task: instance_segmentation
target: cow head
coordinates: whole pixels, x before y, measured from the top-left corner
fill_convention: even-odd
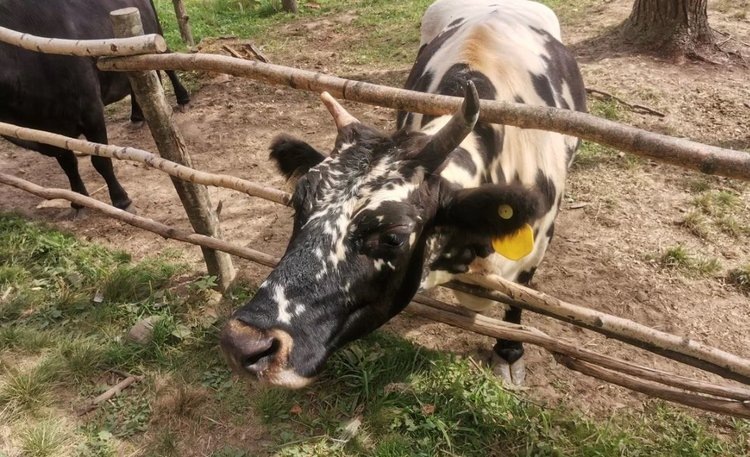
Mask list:
[[[327,158],[305,143],[286,137],[277,138],[271,148],[271,155],[284,175],[297,181],[292,203],[295,211],[293,232],[284,256],[250,301],[234,313],[224,330],[221,341],[225,354],[235,369],[252,373],[272,384],[294,388],[304,386],[320,371],[328,357],[339,347],[376,329],[402,310],[417,292],[423,273],[427,240],[434,232],[447,227],[496,240],[510,240],[537,215],[538,199],[535,193],[518,185],[487,185],[472,189],[457,189],[442,179],[438,173],[447,157],[472,130],[478,118],[479,102],[474,84],[469,83],[462,108],[434,135],[401,130],[390,136],[359,122],[325,92],[321,97],[336,122],[338,134],[333,152]]]

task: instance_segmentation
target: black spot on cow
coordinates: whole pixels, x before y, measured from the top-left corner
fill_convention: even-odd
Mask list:
[[[452,28],[442,32],[429,43],[421,47],[416,61],[410,72],[404,87],[407,89],[414,90],[418,81],[424,73],[427,66],[430,61],[435,54],[443,45],[447,41],[461,28],[459,27]]]
[[[494,100],[496,96],[496,90],[489,78],[479,71],[473,70],[466,64],[460,63],[450,67],[443,76],[436,90],[439,94],[459,97],[463,95],[467,81],[473,81],[477,90],[480,99]],[[502,131],[487,123],[478,122],[474,130],[478,134],[482,146],[481,150],[486,165],[502,148]],[[424,127],[436,117],[424,115],[420,126]]]
[[[557,106],[554,95],[550,80],[545,74],[536,74],[532,72],[530,75],[534,88],[536,92],[544,101],[548,106],[556,107]]]
[[[537,33],[545,38],[545,49],[548,55],[543,57],[547,66],[546,73],[552,86],[557,94],[563,94],[563,81],[567,84],[572,95],[574,105],[572,109],[586,113],[586,104],[585,89],[578,65],[574,57],[568,49],[558,40],[548,32],[539,28],[530,27]],[[562,96],[559,108],[571,109],[566,100],[563,104]],[[549,106],[558,106],[553,104]]]
[[[464,169],[473,176],[477,173],[477,168],[471,155],[466,149],[461,147],[457,148],[451,153],[450,158],[446,163],[451,163],[456,165]]]
[[[523,97],[519,95],[515,95],[514,97],[514,101],[517,103],[525,104],[526,103]]]
[[[529,285],[537,269],[536,267],[532,267],[530,270],[524,271],[519,274],[518,279],[517,278],[518,283],[525,285]]]
[[[434,73],[428,70],[421,76],[410,86],[408,82],[406,88],[412,90],[422,92],[427,92],[434,78]],[[397,124],[398,128],[403,128],[411,123],[413,117],[413,113],[408,113],[400,110],[397,115]]]
[[[457,18],[449,24],[448,24],[447,28],[451,28],[452,27],[457,26],[463,23],[464,19],[465,18]]]
[[[552,208],[555,202],[557,190],[555,184],[546,176],[542,170],[538,170],[536,178],[536,186],[542,196],[543,204],[543,211],[546,213]]]

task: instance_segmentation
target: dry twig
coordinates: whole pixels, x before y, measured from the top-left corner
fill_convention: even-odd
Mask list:
[[[82,416],[94,410],[102,403],[109,400],[131,385],[136,382],[142,381],[145,378],[142,376],[129,376],[89,402],[78,410],[78,415]]]
[[[623,105],[629,108],[633,111],[638,113],[647,114],[651,114],[662,118],[667,116],[665,114],[643,105],[636,104],[632,104],[624,100],[609,93],[596,89],[590,88],[586,88],[586,92],[592,95],[597,96],[603,99],[608,100],[614,100]]]
[[[224,44],[221,48],[228,52],[233,56],[237,58],[244,59],[244,57],[235,50],[235,49],[228,45]]]

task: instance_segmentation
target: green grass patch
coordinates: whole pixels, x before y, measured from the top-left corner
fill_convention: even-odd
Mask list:
[[[702,184],[706,181],[695,181],[691,188],[694,193],[698,193],[690,202],[695,209],[686,217],[686,227],[695,235],[705,239],[709,238],[712,232],[717,231],[735,238],[750,236],[750,220],[747,216],[747,212],[743,208],[742,197],[733,190],[711,190],[709,186]]]
[[[726,279],[728,284],[735,286],[739,290],[745,294],[750,295],[750,264],[748,264],[743,266],[729,271]]]
[[[317,0],[313,2],[299,1],[299,14],[293,15],[282,11],[280,1],[272,0],[183,0],[189,15],[193,35],[196,42],[208,37],[231,36],[254,39],[260,45],[273,50],[308,45],[309,30],[296,31],[284,29],[287,24],[303,24],[315,21],[327,22],[321,25],[329,29],[327,33],[346,37],[335,50],[337,60],[347,63],[383,66],[410,65],[415,58],[418,48],[421,17],[433,0],[419,0],[406,2],[391,0]],[[172,49],[182,51],[185,47],[181,40],[174,13],[172,2],[168,0],[154,0],[164,31],[165,38]],[[577,0],[573,1],[547,0],[542,2],[553,8],[563,22],[578,17],[599,0]],[[350,16],[339,20],[339,16]]]
[[[714,277],[721,269],[721,265],[718,259],[698,256],[691,253],[682,245],[676,245],[665,250],[661,255],[659,259],[661,265],[665,268],[678,270],[690,276],[703,277]]]
[[[277,455],[289,456],[364,455],[387,456],[422,456],[445,455],[480,456],[493,455],[556,456],[571,455],[594,456],[632,456],[653,455],[720,456],[744,451],[744,435],[739,424],[736,439],[724,441],[713,435],[705,424],[658,402],[649,403],[642,413],[619,414],[601,425],[585,419],[563,408],[547,409],[530,403],[520,395],[506,390],[489,370],[479,367],[468,359],[416,349],[399,338],[380,333],[352,344],[334,356],[320,381],[310,389],[300,393],[268,388],[259,395],[256,405],[268,427],[276,431]]]

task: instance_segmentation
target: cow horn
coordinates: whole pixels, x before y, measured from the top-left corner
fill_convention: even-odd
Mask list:
[[[435,133],[419,154],[420,157],[429,158],[429,162],[435,165],[435,168],[439,167],[453,150],[458,147],[473,129],[479,117],[480,106],[478,93],[473,81],[468,81],[465,88],[465,97],[461,108],[452,117],[439,131]]]
[[[334,98],[327,92],[323,92],[320,96],[320,98],[331,114],[336,124],[338,130],[339,130],[353,123],[358,123],[360,121],[353,116]]]

